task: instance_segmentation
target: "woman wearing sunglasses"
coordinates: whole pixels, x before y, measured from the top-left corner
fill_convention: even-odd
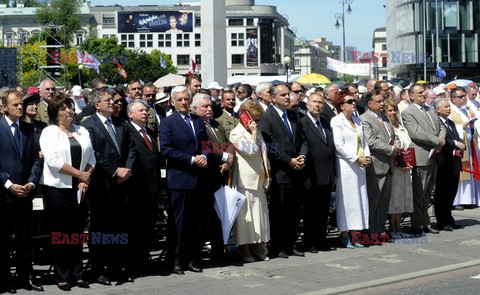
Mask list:
[[[353,94],[347,92],[343,92],[335,98],[334,105],[342,112],[332,118],[331,123],[336,151],[337,159],[336,205],[337,223],[338,230],[341,232],[340,237],[342,243],[345,247],[351,249],[364,247],[357,241],[361,240],[358,231],[368,229],[368,220],[369,212],[368,199],[366,185],[366,167],[371,163],[370,152],[362,130],[362,125],[360,119],[353,115],[356,108],[356,101]],[[354,238],[352,246],[348,233],[350,231]]]

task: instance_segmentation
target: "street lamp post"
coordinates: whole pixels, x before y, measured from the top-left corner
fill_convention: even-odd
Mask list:
[[[79,64],[81,65],[78,65],[78,72],[79,86],[82,87],[81,75],[81,71],[82,71],[84,67],[83,64]]]
[[[283,64],[285,65],[286,69],[286,82],[289,83],[289,74],[288,76],[289,65],[291,61],[291,58],[289,56],[285,56],[283,59]]]
[[[338,30],[342,25],[343,33],[343,62],[346,62],[346,56],[345,37],[345,4],[349,5],[348,6],[346,10],[349,15],[352,11],[350,4],[352,4],[353,0],[342,0],[342,13],[336,13],[335,16],[336,21],[335,26]],[[340,23],[341,20],[341,25]]]

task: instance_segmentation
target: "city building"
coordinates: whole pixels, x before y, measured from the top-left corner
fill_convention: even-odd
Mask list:
[[[471,78],[478,79],[479,45],[478,35],[480,31],[480,0],[460,1],[454,1],[438,0],[437,5],[432,1],[386,0],[387,24],[388,71],[398,77],[403,77],[414,81],[422,79],[429,81],[439,81],[435,76],[436,63],[445,70],[447,75],[444,80],[448,81],[454,78]],[[424,66],[426,66],[426,78],[424,74]]]
[[[371,69],[373,78],[379,80],[388,80],[391,78],[391,74],[388,72],[387,65],[388,61],[387,40],[386,27],[381,27],[383,28],[378,28],[374,30],[373,34],[373,38],[372,45],[374,55],[370,54],[371,62]]]
[[[188,72],[193,59],[201,73],[201,54],[202,22],[200,2],[182,2],[177,5],[158,5],[122,6],[118,5],[104,6],[94,6],[90,8],[98,24],[97,29],[99,37],[116,36],[120,43],[131,49],[138,49],[148,52],[157,49],[169,55],[181,75]],[[286,56],[291,57],[290,69],[294,70],[294,45],[295,35],[289,27],[288,20],[277,11],[275,6],[255,5],[255,0],[226,0],[226,18],[227,44],[218,44],[227,48],[227,75],[276,75],[283,74],[285,70],[282,60]]]
[[[333,50],[329,49],[331,46],[331,42],[327,43],[324,38],[320,38],[310,41],[306,41],[297,39],[295,43],[295,74],[305,75],[311,73],[318,73],[326,76],[331,79],[336,79],[337,75],[334,71],[327,69],[327,57],[333,58]]]

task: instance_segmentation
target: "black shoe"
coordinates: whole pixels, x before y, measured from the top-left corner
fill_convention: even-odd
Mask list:
[[[306,254],[302,251],[298,249],[294,249],[293,248],[292,253],[291,255],[300,257],[304,257],[305,255]]]
[[[193,262],[189,262],[187,266],[188,269],[193,272],[197,272],[198,273],[203,272],[202,268],[198,266]]]
[[[424,228],[424,232],[426,233],[435,234],[439,234],[439,231],[435,229],[430,225],[428,225]]]
[[[288,258],[288,256],[286,252],[282,250],[278,252],[277,256],[281,258]]]
[[[60,290],[65,291],[71,291],[71,287],[68,283],[60,284],[57,283],[57,286]]]
[[[413,228],[412,231],[412,233],[415,237],[424,236],[424,232],[423,229],[419,229]]]
[[[324,252],[333,251],[337,249],[332,247],[327,243],[325,244],[321,244],[316,247],[317,250],[320,251]]]
[[[172,273],[179,275],[183,275],[185,274],[183,269],[181,269],[183,268],[179,266],[175,266],[172,271]]]
[[[32,280],[28,280],[25,284],[24,282],[24,289],[28,291],[40,291],[40,292],[44,291],[44,289],[41,285],[33,283],[33,281]]]
[[[103,285],[110,286],[111,284],[111,280],[110,282],[109,278],[104,275],[102,275],[97,278],[96,283]]]
[[[77,287],[86,289],[90,288],[89,284],[85,281],[84,280],[80,280],[76,282],[76,285]]]
[[[318,253],[318,249],[316,247],[312,246],[313,247],[310,247],[307,251],[311,253]]]
[[[16,293],[16,288],[12,285],[6,285],[4,289],[0,289],[0,292],[4,291],[5,292],[11,294],[16,294],[17,292]]]
[[[454,229],[462,229],[466,227],[463,225],[457,224],[455,223],[451,225],[451,228]]]
[[[441,227],[443,228],[438,228],[438,230],[449,231],[453,231],[453,228],[451,226],[447,225],[445,226]]]

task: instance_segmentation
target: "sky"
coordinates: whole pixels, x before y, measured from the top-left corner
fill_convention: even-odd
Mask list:
[[[334,26],[335,24],[335,13],[342,13],[342,0],[255,0],[255,5],[269,5],[276,6],[279,13],[288,17],[290,28],[296,28],[296,36],[300,39],[310,40],[314,38],[323,37],[337,45],[342,45],[342,28],[337,30]],[[386,4],[386,0],[344,0],[351,1],[352,14],[345,13],[345,33],[346,46],[356,46],[358,51],[367,52],[372,52],[372,45],[373,31],[377,28],[386,26],[386,11],[383,5]],[[128,6],[132,4],[132,0],[91,0],[92,6],[97,5],[109,5],[116,4]],[[151,5],[168,5],[178,3],[178,0],[141,0],[134,4]]]

